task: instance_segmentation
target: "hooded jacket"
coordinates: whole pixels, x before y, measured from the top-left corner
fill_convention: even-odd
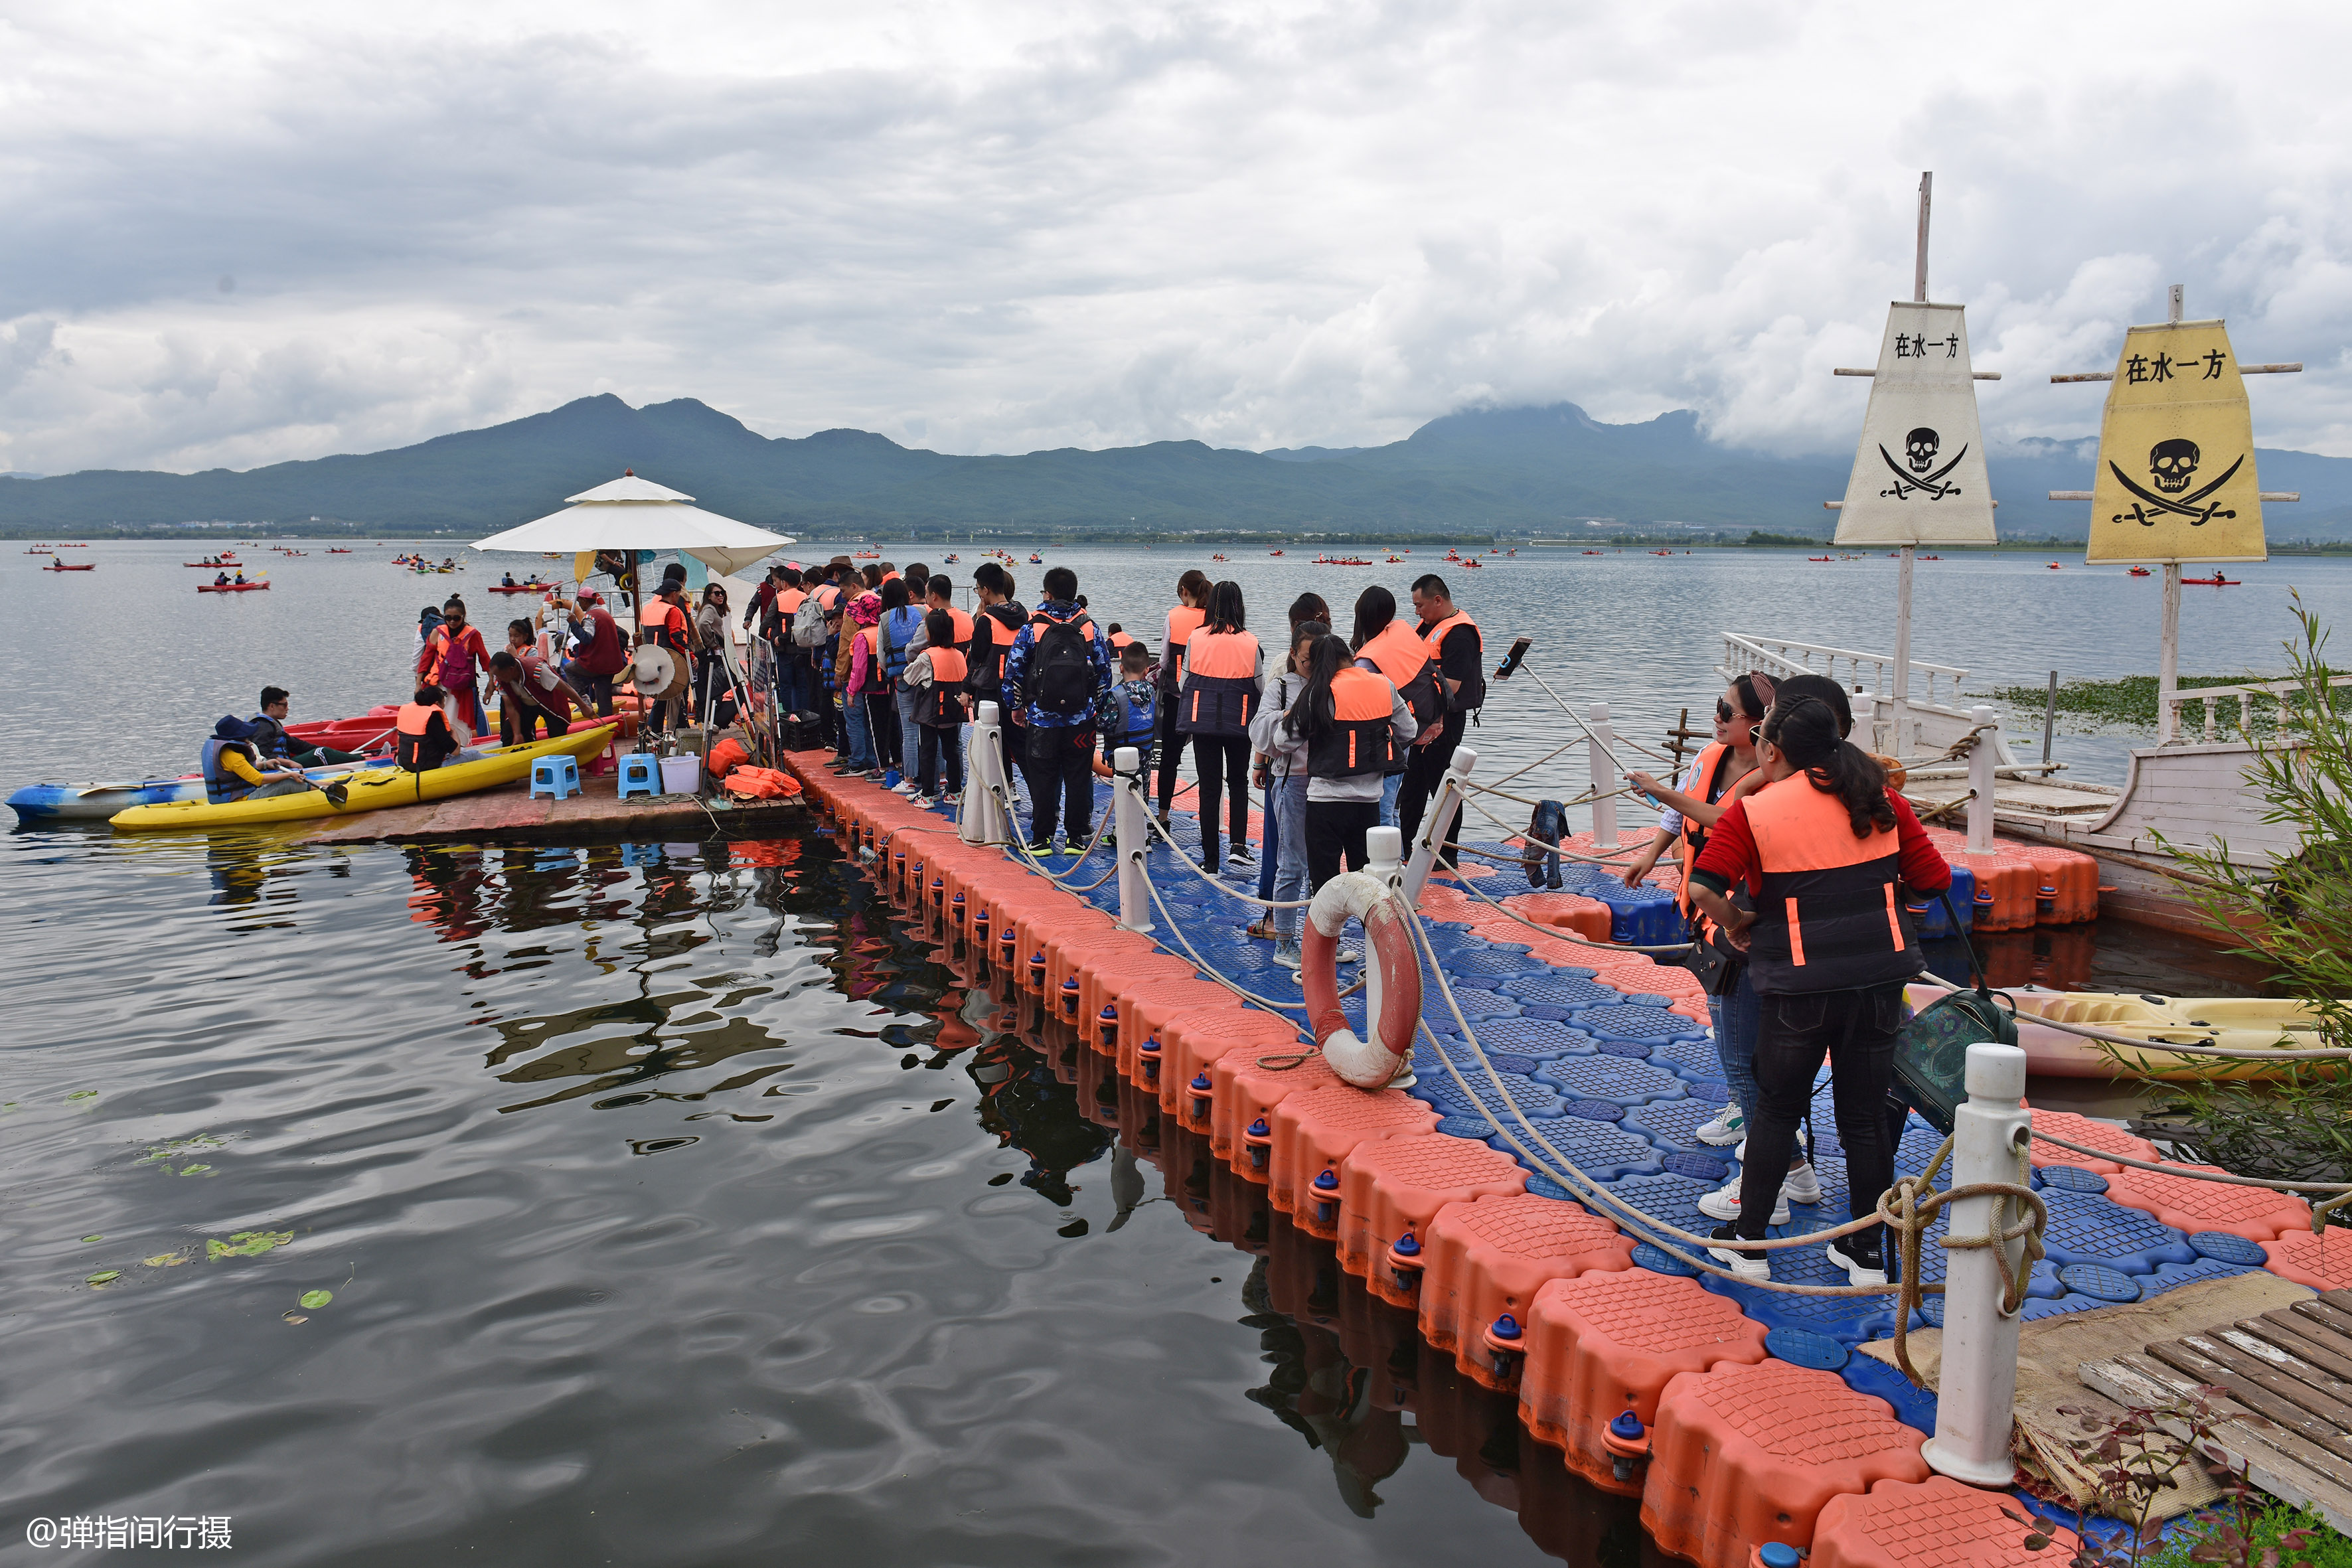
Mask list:
[[[1005,662],[1004,687],[1007,692],[1026,694],[1026,676],[1036,649],[1039,620],[1066,625],[1087,617],[1087,613],[1073,602],[1048,600],[1041,602],[1028,621],[1016,635]],[[1090,727],[1094,721],[1094,703],[1073,716],[1051,712],[1030,701],[1024,708],[1025,721],[1034,728]],[[1086,640],[1089,659],[1095,670],[1097,697],[1108,691],[1112,682],[1112,667],[1105,639],[1098,626],[1090,624]]]

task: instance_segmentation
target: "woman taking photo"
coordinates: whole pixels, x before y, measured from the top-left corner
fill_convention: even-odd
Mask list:
[[[1755,1062],[1759,1098],[1742,1170],[1738,1217],[1712,1233],[1717,1241],[1762,1239],[1778,1204],[1784,1174],[1824,1056],[1831,1063],[1835,1121],[1845,1152],[1850,1215],[1870,1216],[1893,1178],[1893,1154],[1884,1113],[1904,1011],[1903,985],[1925,967],[1919,943],[1903,911],[1907,894],[1941,891],[1951,872],[1876,761],[1842,738],[1837,711],[1822,699],[1799,696],[1777,701],[1761,727],[1759,758],[1763,784],[1718,816],[1687,879],[1692,900],[1748,955],[1749,978],[1760,1004]],[[1827,1253],[1855,1285],[1885,1283],[1879,1226],[1831,1242]],[[1715,1247],[1710,1251],[1743,1278],[1769,1278],[1768,1255]],[[1755,910],[1737,910],[1727,896],[1735,886],[1747,889]]]
[[[1231,858],[1246,866],[1251,860],[1248,841],[1248,731],[1262,686],[1263,653],[1255,637],[1245,630],[1244,599],[1237,582],[1218,582],[1208,595],[1206,620],[1185,644],[1183,681],[1177,699],[1177,733],[1192,738],[1198,783],[1197,808],[1202,846],[1202,868],[1214,875],[1221,865],[1217,816],[1220,796],[1230,779]]]
[[[1209,578],[1196,568],[1181,574],[1176,587],[1178,604],[1167,616],[1160,673],[1162,693],[1159,735],[1158,815],[1163,829],[1169,826],[1183,743],[1183,733],[1176,727],[1176,700],[1184,675],[1183,658],[1191,636],[1203,625],[1212,587]]]
[[[1309,775],[1304,816],[1310,894],[1340,872],[1342,860],[1358,869],[1368,863],[1366,835],[1379,821],[1381,793],[1387,767],[1420,731],[1409,707],[1385,677],[1356,668],[1347,641],[1327,635],[1313,646],[1307,681],[1284,719],[1283,733],[1305,743]]]

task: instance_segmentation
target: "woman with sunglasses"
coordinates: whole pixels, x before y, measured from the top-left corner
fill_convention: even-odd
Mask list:
[[[1678,790],[1638,771],[1626,775],[1635,790],[1664,805],[1659,825],[1651,843],[1623,873],[1627,887],[1640,886],[1668,845],[1681,840],[1682,885],[1677,897],[1696,941],[1722,940],[1692,902],[1689,877],[1710,829],[1739,795],[1757,770],[1756,736],[1769,706],[1750,675],[1742,674],[1716,702],[1713,739],[1685,773]],[[1731,1100],[1718,1114],[1695,1130],[1694,1137],[1708,1145],[1727,1146],[1741,1142],[1756,1113],[1757,1088],[1753,1064],[1759,1004],[1742,961],[1732,963],[1708,999],[1716,1051]],[[1781,1192],[1801,1201],[1818,1201],[1818,1181],[1801,1146],[1793,1157]],[[1711,1217],[1737,1217],[1738,1181],[1702,1202],[1732,1210]],[[1787,1220],[1785,1201],[1776,1208],[1776,1223]]]
[[[1836,1126],[1845,1154],[1849,1213],[1864,1220],[1892,1181],[1894,1150],[1885,1114],[1895,1042],[1905,1015],[1904,984],[1925,967],[1921,946],[1903,910],[1909,894],[1948,888],[1952,872],[1877,761],[1843,738],[1840,713],[1827,700],[1781,692],[1760,730],[1759,752],[1762,784],[1719,816],[1686,880],[1693,900],[1748,958],[1748,975],[1759,1001],[1754,1064],[1759,1092],[1734,1218],[1713,1233],[1717,1241],[1759,1240],[1781,1211],[1783,1163],[1792,1152],[1823,1058],[1830,1062]],[[1827,1256],[1858,1286],[1885,1283],[1879,1226],[1830,1242]],[[1724,1246],[1709,1250],[1744,1278],[1769,1278],[1769,1258]],[[1745,890],[1753,907],[1740,910],[1728,898],[1735,887]]]

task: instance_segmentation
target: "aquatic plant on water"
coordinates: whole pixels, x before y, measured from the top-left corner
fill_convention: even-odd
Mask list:
[[[2352,715],[2331,683],[2341,676],[2325,659],[2327,631],[2296,597],[2302,641],[2284,645],[2297,688],[2281,706],[2279,733],[2257,745],[2245,777],[2266,805],[2263,820],[2292,828],[2297,851],[2272,868],[2233,862],[2222,842],[2203,848],[2165,843],[2193,878],[2185,892],[2214,926],[2234,938],[2230,951],[2264,964],[2279,990],[2308,1006],[2320,1046],[2352,1048]],[[2336,1181],[2352,1172],[2352,1066],[2333,1061],[2289,1064],[2284,1076],[2270,1082],[2143,1083],[2158,1099],[2156,1131],[2192,1156],[2238,1173],[2284,1180]],[[2110,1050],[2124,1078],[2137,1077],[2128,1059]],[[2352,1211],[2337,1209],[2331,1223],[2352,1224]],[[2305,1037],[2280,1040],[2282,1048],[2314,1043]]]

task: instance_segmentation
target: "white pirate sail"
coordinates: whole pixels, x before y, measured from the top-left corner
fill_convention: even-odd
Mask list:
[[[1993,543],[1995,529],[1964,318],[1960,305],[1898,301],[1891,305],[1853,472],[1839,513],[1835,542],[1841,546]]]

